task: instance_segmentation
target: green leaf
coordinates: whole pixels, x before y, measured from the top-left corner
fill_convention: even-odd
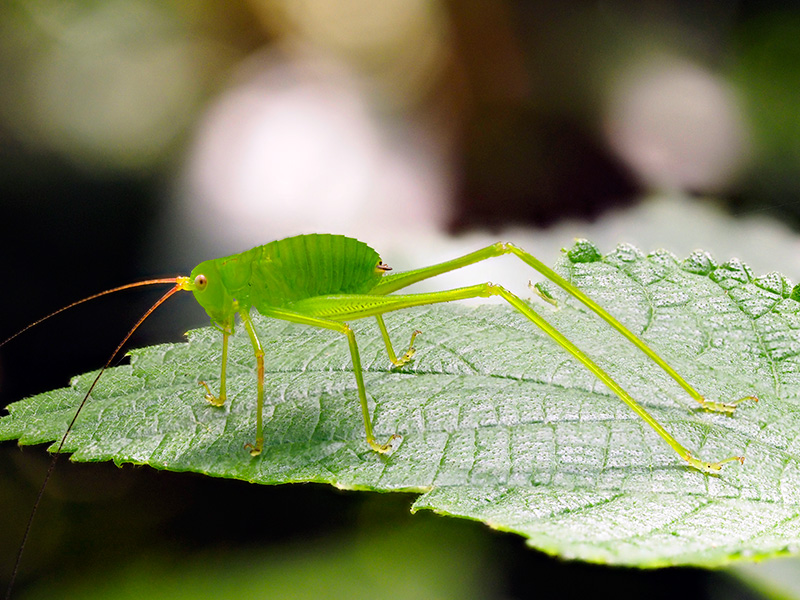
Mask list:
[[[642,421],[580,365],[514,310],[504,305],[463,306],[446,305],[389,314],[387,321],[394,341],[401,346],[415,328],[422,330],[413,364],[392,371],[374,321],[355,321],[378,438],[399,432],[404,437],[392,454],[381,456],[367,449],[346,341],[333,333],[260,318],[255,319],[266,351],[265,451],[252,459],[244,448],[255,436],[255,378],[253,352],[243,331],[232,339],[228,382],[230,401],[222,410],[206,404],[198,380],[217,385],[221,345],[219,332],[210,328],[189,332],[189,343],[164,345],[133,351],[131,365],[111,369],[101,380],[64,445],[75,461],[110,460],[270,484],[310,481],[354,489],[421,492],[413,507],[483,521],[492,527],[521,534],[537,549],[569,558],[648,567],[681,564],[716,566],[737,559],[797,552],[800,541],[800,471],[796,453],[800,430],[800,304],[791,298],[792,285],[777,273],[757,278],[737,259],[720,265],[701,251],[681,262],[665,251],[645,255],[627,245],[604,257],[583,242],[566,254],[559,270],[643,338],[709,399],[731,400],[755,393],[761,402],[742,404],[733,417],[699,411],[677,384],[593,314],[550,285],[543,285],[559,306],[534,301],[536,309],[605,368],[683,444],[706,461],[743,453],[745,465],[730,464],[714,477],[691,469]],[[75,377],[71,387],[17,402],[0,422],[0,439],[19,438],[23,445],[59,440],[94,375]]]

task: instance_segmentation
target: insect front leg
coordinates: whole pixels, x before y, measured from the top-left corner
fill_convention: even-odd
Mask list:
[[[226,373],[229,338],[232,332],[232,326],[226,324],[220,328],[223,334],[223,338],[221,362],[220,391],[216,397],[211,391],[208,385],[204,380],[198,383],[206,389],[205,399],[211,404],[216,407],[222,407],[226,400]]]
[[[262,452],[264,439],[263,436],[263,415],[264,393],[264,377],[265,373],[264,364],[264,352],[260,341],[257,336],[250,317],[248,308],[239,313],[245,328],[250,338],[254,350],[257,363],[257,396],[256,419],[256,439],[254,444],[245,444],[249,450],[252,457],[257,456]]]
[[[415,353],[414,342],[416,338],[421,332],[420,330],[415,330],[412,334],[408,349],[403,356],[398,359],[395,353],[386,327],[383,319],[381,315],[376,315],[376,319],[378,323],[387,351],[390,360],[395,367],[401,367],[407,364],[412,360]]]

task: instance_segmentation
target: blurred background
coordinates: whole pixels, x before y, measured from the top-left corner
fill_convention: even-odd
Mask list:
[[[800,273],[795,228],[800,222],[800,10],[794,3],[714,1],[370,0],[7,0],[0,4],[0,246],[3,258],[2,339],[51,310],[94,292],[145,277],[185,273],[200,260],[232,253],[288,235],[312,232],[344,233],[368,241],[395,267],[423,266],[503,237],[541,243],[547,263],[572,236],[590,233],[612,244],[622,240],[686,253],[697,245],[725,254],[747,247],[749,263]],[[647,593],[649,597],[759,597],[728,574],[684,569],[644,572],[560,562],[526,549],[522,539],[493,532],[479,524],[408,514],[411,496],[346,493],[318,485],[270,488],[113,465],[72,465],[62,459],[45,496],[22,567],[17,592],[70,597],[186,596],[301,598],[310,597],[525,598],[557,585],[560,597],[585,597],[605,587],[622,596]],[[0,399],[3,403],[68,383],[69,376],[99,366],[156,293],[139,292],[81,307],[0,350]],[[0,584],[7,576],[48,459],[42,449],[0,446]],[[134,339],[136,345],[181,339],[182,332],[207,320],[191,298],[178,298],[151,320]],[[529,275],[513,264],[511,271],[524,287]]]

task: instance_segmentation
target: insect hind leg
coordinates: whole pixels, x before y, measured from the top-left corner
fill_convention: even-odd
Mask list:
[[[388,295],[336,295],[335,306],[330,302],[333,298],[318,297],[296,302],[293,306],[303,312],[344,320],[375,316],[401,309],[480,297],[500,296],[514,308],[526,317],[583,365],[621,399],[691,466],[704,472],[717,473],[724,463],[744,460],[737,455],[719,462],[704,462],[695,457],[670,434],[656,419],[607,373],[572,342],[540,315],[527,303],[501,286],[485,283],[472,286],[428,293]]]
[[[511,243],[502,243],[504,253],[512,254],[543,275],[586,306],[634,345],[660,367],[698,403],[703,410],[728,414],[732,414],[741,402],[751,400],[757,402],[758,398],[754,395],[750,395],[731,401],[718,401],[708,400],[688,382],[658,354],[643,341],[603,308],[572,283],[566,280],[527,251]]]
[[[703,410],[728,414],[732,414],[740,403],[749,400],[758,402],[758,397],[750,395],[731,401],[716,401],[707,399],[691,385],[659,355],[642,340],[572,283],[568,281],[531,254],[513,243],[505,242],[497,242],[484,248],[444,262],[410,271],[394,273],[384,276],[370,293],[377,295],[385,295],[402,289],[410,285],[444,273],[450,272],[491,258],[512,254],[540,273],[586,306],[637,347],[679,384],[700,406]],[[552,302],[553,298],[544,298],[547,302]]]

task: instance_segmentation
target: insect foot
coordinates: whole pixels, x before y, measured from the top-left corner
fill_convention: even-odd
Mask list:
[[[208,385],[204,381],[200,381],[199,385],[203,386],[206,390],[205,399],[212,405],[216,407],[222,407],[226,399],[224,395],[216,396],[212,393]]]
[[[742,465],[744,462],[744,456],[734,456],[721,461],[712,463],[710,462],[702,461],[694,457],[691,453],[687,452],[685,458],[689,464],[691,466],[703,472],[711,474],[717,474],[725,463],[737,461]]]
[[[731,402],[720,402],[707,400],[704,398],[700,401],[701,409],[712,412],[717,412],[727,414],[732,414],[740,403],[744,401],[751,400],[758,403],[758,397],[750,395]]]
[[[414,342],[416,338],[421,332],[420,330],[416,330],[412,333],[410,343],[408,349],[402,357],[395,361],[393,361],[395,367],[401,367],[406,365],[412,361],[416,351],[414,347]]]
[[[252,457],[256,457],[262,453],[263,447],[263,436],[256,439],[255,445],[249,443],[245,444],[245,449],[249,450],[249,452]]]
[[[394,440],[401,439],[401,436],[397,434],[393,434],[386,443],[382,445],[377,443],[374,438],[368,438],[368,442],[372,449],[377,452],[381,454],[385,454],[392,450],[392,443]]]

